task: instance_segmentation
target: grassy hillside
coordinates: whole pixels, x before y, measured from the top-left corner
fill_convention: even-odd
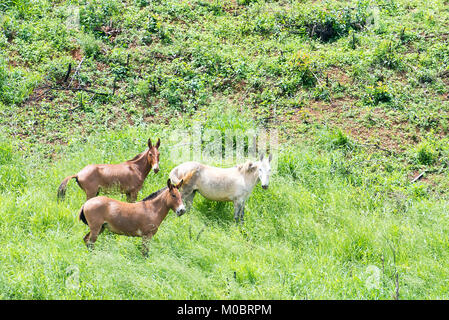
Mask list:
[[[449,200],[448,195],[449,131],[449,4],[445,1],[380,0],[376,1],[280,1],[222,0],[212,1],[87,0],[83,1],[5,0],[0,7],[0,299],[152,299],[156,298],[205,299],[448,299]],[[140,240],[104,233],[99,238],[95,252],[87,252],[82,239],[88,228],[76,219],[85,197],[74,181],[69,184],[65,203],[56,203],[56,189],[63,178],[90,163],[121,162],[144,150],[148,137],[161,137],[161,172],[149,176],[138,199],[164,186],[169,172],[179,161],[166,156],[174,143],[168,140],[174,129],[191,129],[197,122],[205,129],[248,131],[257,127],[278,129],[280,141],[278,167],[266,191],[258,185],[247,203],[244,227],[233,222],[232,204],[210,202],[198,195],[191,212],[179,218],[170,213],[151,242],[149,259],[140,256]]]

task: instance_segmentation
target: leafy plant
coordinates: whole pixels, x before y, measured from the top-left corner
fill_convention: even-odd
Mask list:
[[[386,84],[380,81],[378,82],[377,82],[375,86],[367,86],[367,94],[364,99],[365,103],[369,104],[373,104],[376,105],[380,103],[386,103],[391,102],[393,98],[393,94],[391,91],[390,87]]]
[[[427,142],[424,142],[419,144],[416,148],[415,155],[416,162],[419,164],[426,165],[432,165],[437,159],[437,153],[434,146]]]
[[[374,52],[373,57],[373,61],[379,65],[391,69],[399,69],[402,65],[402,60],[401,56],[396,53],[394,45],[391,41],[384,40],[377,46]]]

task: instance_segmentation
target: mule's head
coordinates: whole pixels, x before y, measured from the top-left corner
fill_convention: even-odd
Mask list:
[[[179,189],[182,185],[183,184],[183,180],[182,180],[176,185],[172,184],[170,179],[168,179],[167,184],[168,189],[169,193],[167,202],[167,206],[174,211],[177,215],[178,216],[182,216],[186,211],[186,209],[181,196]]]
[[[148,145],[149,149],[148,156],[148,164],[149,162],[151,168],[153,169],[154,173],[158,173],[159,171],[159,156],[160,154],[158,148],[159,150],[160,142],[160,138],[158,138],[157,144],[153,146],[151,140],[152,139],[148,139]]]
[[[263,189],[267,189],[268,187],[269,181],[269,177],[271,173],[271,168],[270,163],[272,159],[272,155],[270,153],[269,157],[265,157],[263,153],[260,157],[259,162],[258,169],[257,167],[258,172],[258,176],[261,183]]]

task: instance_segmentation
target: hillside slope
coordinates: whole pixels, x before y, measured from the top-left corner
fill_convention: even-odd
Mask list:
[[[0,289],[0,298],[33,299],[149,299],[153,298],[206,299],[402,299],[447,298],[449,232],[448,214],[449,116],[449,4],[445,1],[382,0],[374,1],[309,1],[195,0],[191,1],[107,0],[52,1],[48,0],[7,0],[0,3]],[[174,143],[168,140],[174,129],[190,129],[198,122],[206,129],[249,131],[257,127],[278,129],[280,141],[278,166],[267,191],[257,186],[247,204],[245,226],[234,225],[231,204],[218,204],[197,196],[192,212],[180,218],[170,214],[151,243],[150,259],[140,257],[140,240],[105,233],[100,236],[95,252],[87,252],[82,239],[88,228],[76,219],[85,196],[74,182],[69,185],[66,202],[56,203],[56,191],[62,179],[90,163],[116,163],[133,157],[145,148],[148,137],[161,137],[161,171],[148,177],[139,199],[165,185],[169,171],[180,162],[167,156]]]

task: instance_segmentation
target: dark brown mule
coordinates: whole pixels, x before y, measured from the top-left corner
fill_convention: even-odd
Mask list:
[[[127,195],[127,202],[135,202],[137,198],[138,193],[141,189],[145,180],[152,168],[156,174],[159,170],[159,154],[160,138],[154,147],[148,138],[148,149],[134,157],[133,159],[117,164],[106,164],[88,165],[76,174],[65,178],[60,185],[58,191],[58,199],[64,199],[66,191],[67,183],[74,177],[78,184],[84,191],[88,200],[98,195],[100,188],[104,190],[118,188],[120,192]]]
[[[147,256],[148,252],[147,243],[157,231],[160,225],[171,208],[179,216],[185,213],[185,207],[183,203],[179,189],[183,183],[182,179],[176,186],[172,185],[169,178],[166,187],[156,192],[139,202],[135,203],[128,203],[109,198],[102,196],[93,198],[84,203],[80,211],[79,219],[89,226],[90,230],[84,237],[84,241],[89,249],[93,249],[94,244],[99,234],[106,228],[114,233],[130,236],[138,237],[142,237],[142,255]]]

